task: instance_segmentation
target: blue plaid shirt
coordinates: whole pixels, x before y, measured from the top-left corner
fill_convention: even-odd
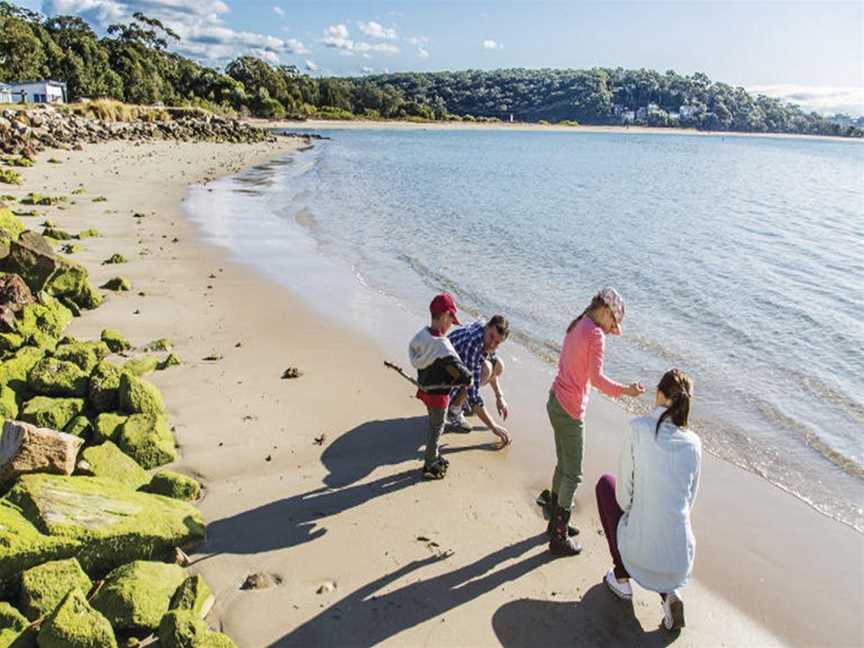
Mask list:
[[[479,392],[481,377],[481,371],[484,360],[491,355],[483,350],[485,323],[479,321],[456,329],[450,333],[448,337],[461,359],[473,376],[473,383],[468,389],[468,405],[473,408],[477,405],[482,406],[484,402]],[[450,393],[453,398],[459,389],[455,389]]]

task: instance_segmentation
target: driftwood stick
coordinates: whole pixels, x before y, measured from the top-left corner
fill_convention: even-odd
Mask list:
[[[415,386],[419,386],[416,380],[405,372],[402,368],[393,363],[384,360],[385,367],[389,368],[395,371],[404,378],[410,382]]]

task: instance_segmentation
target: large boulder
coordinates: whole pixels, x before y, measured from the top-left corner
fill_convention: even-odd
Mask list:
[[[89,439],[93,430],[93,425],[89,419],[86,416],[80,415],[72,419],[65,427],[63,431],[68,434],[78,437],[86,441]]]
[[[95,368],[90,375],[89,390],[89,402],[94,409],[100,412],[105,412],[116,410],[118,406],[118,393],[122,371],[116,364],[102,360]]]
[[[153,355],[144,355],[129,360],[123,364],[123,370],[139,377],[143,376],[156,370],[160,363],[160,357]]]
[[[200,496],[201,488],[199,482],[193,478],[182,474],[167,470],[162,470],[154,475],[145,489],[148,492],[159,494],[165,496],[188,501],[196,501]]]
[[[113,479],[133,490],[139,489],[150,481],[150,476],[136,461],[124,453],[112,441],[106,441],[100,445],[88,447],[82,452],[77,471],[82,474]]]
[[[171,610],[183,610],[190,611],[200,618],[204,618],[207,614],[215,601],[212,592],[201,575],[195,575],[187,578],[176,591],[169,606]]]
[[[157,630],[161,619],[169,611],[169,605],[176,591],[186,578],[185,570],[175,564],[147,561],[136,561],[117,568],[110,573],[92,603],[94,608],[101,612],[117,630]]]
[[[173,558],[174,549],[202,541],[205,536],[205,527],[200,512],[185,502],[122,488],[113,479],[79,476],[65,477],[41,474],[23,475],[0,503],[0,559],[0,583],[25,569],[49,560],[76,556],[86,573],[98,575],[135,560],[157,560]]]
[[[26,339],[33,339],[39,333],[55,338],[60,337],[73,318],[71,311],[58,301],[43,292],[39,297],[47,303],[37,303],[24,306],[20,311],[16,332]]]
[[[96,368],[100,361],[110,353],[109,349],[102,341],[88,342],[71,341],[67,342],[61,341],[52,354],[55,359],[73,362],[85,372],[89,374]]]
[[[161,648],[237,648],[235,643],[225,634],[211,631],[204,621],[193,612],[186,610],[172,610],[164,615],[159,625],[159,638]]]
[[[32,293],[27,285],[19,275],[13,273],[3,275],[0,279],[0,304],[7,306],[16,312],[21,309],[24,305],[31,304],[35,301]]]
[[[20,604],[22,612],[33,622],[37,619],[53,611],[66,595],[72,590],[77,588],[86,595],[92,587],[92,582],[83,570],[75,557],[67,559],[47,562],[24,571],[21,576]]]
[[[0,648],[36,648],[36,632],[30,628],[28,619],[10,604],[6,602],[0,601]]]
[[[39,648],[117,648],[117,642],[112,628],[108,620],[90,606],[85,597],[79,590],[75,589],[68,593],[60,604],[41,626],[37,639]]]
[[[0,433],[0,483],[6,482],[28,473],[41,472],[70,475],[74,470],[77,456],[84,439],[50,429],[44,429],[24,422],[5,420]]]
[[[27,393],[27,376],[34,365],[41,360],[45,353],[44,349],[29,346],[25,346],[15,352],[14,357],[4,360],[0,365],[0,385],[7,385],[20,395]]]
[[[103,412],[97,416],[94,427],[92,440],[94,444],[101,444],[107,441],[116,441],[119,435],[121,427],[129,417],[111,412]]]
[[[138,413],[153,416],[161,415],[165,409],[164,401],[160,392],[154,385],[129,373],[123,372],[120,377],[118,392],[118,403],[121,410],[131,413]]]
[[[40,360],[31,370],[28,375],[28,385],[34,393],[42,395],[63,397],[68,396],[83,397],[87,395],[89,383],[89,375],[75,363],[62,360],[53,357]]]
[[[80,398],[54,398],[46,396],[36,396],[25,403],[19,415],[22,420],[40,427],[56,430],[63,430],[68,423],[82,412],[85,406],[85,401]]]
[[[17,419],[19,411],[16,393],[9,387],[5,385],[0,385],[0,419]]]
[[[143,468],[150,469],[175,461],[177,457],[174,438],[164,417],[160,415],[132,414],[122,425],[117,437],[117,444],[123,451],[137,461]]]
[[[132,345],[120,332],[113,329],[104,329],[101,336],[103,342],[115,353],[121,353],[132,348]]]

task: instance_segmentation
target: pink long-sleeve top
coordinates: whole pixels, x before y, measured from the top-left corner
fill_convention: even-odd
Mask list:
[[[557,400],[563,409],[576,420],[582,421],[588,404],[590,388],[593,386],[610,397],[619,398],[624,392],[625,386],[609,379],[603,373],[603,363],[605,340],[604,331],[586,314],[565,337],[559,360],[559,370],[552,387]]]

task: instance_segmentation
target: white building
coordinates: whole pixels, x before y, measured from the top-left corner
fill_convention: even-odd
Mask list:
[[[9,82],[8,84],[12,89],[12,93],[16,101],[23,101],[27,103],[65,103],[66,99],[66,83],[50,80],[29,80],[27,81],[19,81]]]
[[[14,99],[13,100],[12,88],[6,84],[0,82],[0,103],[13,103]]]

